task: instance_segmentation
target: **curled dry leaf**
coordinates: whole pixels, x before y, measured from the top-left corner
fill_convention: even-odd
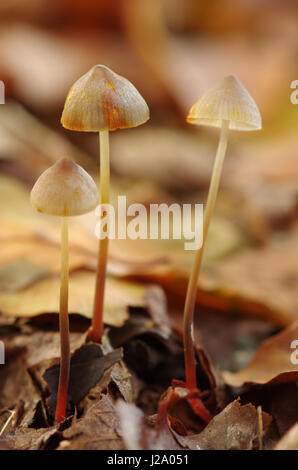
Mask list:
[[[203,401],[203,393],[196,389],[189,391],[183,382],[173,381],[171,387],[169,387],[160,399],[158,407],[158,413],[159,417],[172,423],[173,427],[176,429],[183,429],[183,433],[192,432],[197,432],[203,429],[204,425],[212,420],[213,416]]]
[[[291,345],[293,341],[297,340],[298,336],[298,322],[295,322],[289,327],[285,329],[281,332],[265,341],[259,348],[254,358],[245,368],[236,373],[232,373],[227,371],[223,372],[223,378],[228,385],[235,387],[240,387],[247,384],[267,384],[287,382],[293,382],[298,380],[298,366],[295,362],[291,360],[293,352]]]
[[[213,418],[213,419],[200,434],[195,435],[181,436],[175,433],[178,442],[184,447],[194,450],[250,450],[258,448],[259,438],[259,426],[257,409],[251,404],[241,405],[237,399],[231,403],[219,414]],[[272,419],[269,414],[262,412],[263,426],[263,437],[265,436]]]

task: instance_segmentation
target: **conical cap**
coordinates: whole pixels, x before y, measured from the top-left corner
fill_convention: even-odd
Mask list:
[[[49,215],[60,216],[72,216],[84,214],[94,209],[98,203],[99,197],[97,188],[91,176],[80,166],[68,158],[62,158],[41,174],[32,189],[30,198],[32,206],[38,211]]]
[[[93,131],[112,130],[136,127],[146,122],[149,118],[149,109],[144,99],[133,85],[125,78],[115,73],[107,67],[102,65],[96,65],[74,83],[67,96],[61,119],[61,123],[65,128],[76,131]]]
[[[235,130],[248,131],[262,129],[262,122],[259,110],[254,100],[238,79],[233,74],[222,79],[215,87],[207,91],[191,108],[187,117],[187,122],[194,124],[221,127],[223,119],[229,121],[229,128]]]

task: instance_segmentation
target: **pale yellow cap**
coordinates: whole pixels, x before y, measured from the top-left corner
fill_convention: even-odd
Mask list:
[[[144,99],[133,85],[125,78],[115,73],[107,67],[103,65],[96,65],[84,75],[76,81],[70,90],[67,97],[61,119],[61,123],[65,128],[76,131],[92,131],[96,132],[104,130],[112,130],[136,127],[146,122],[149,118],[149,109]]]
[[[190,110],[186,120],[192,124],[213,126],[221,128],[223,119],[229,121],[229,128],[234,130],[247,131],[258,130],[262,128],[262,119],[258,108],[254,100],[235,75],[229,75],[222,80],[213,88],[208,91],[194,104]]]
[[[97,205],[99,198],[98,190],[91,176],[80,166],[68,158],[62,158],[41,174],[32,189],[30,198],[32,206],[39,212],[56,216],[72,216],[84,214],[93,210]]]

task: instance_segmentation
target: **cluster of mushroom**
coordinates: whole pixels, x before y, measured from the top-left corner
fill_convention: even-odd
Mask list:
[[[42,213],[62,217],[61,237],[60,335],[61,353],[59,383],[55,419],[57,424],[66,418],[66,411],[70,364],[68,305],[68,217],[83,214],[93,210],[100,201],[102,207],[109,202],[110,165],[109,160],[109,131],[139,126],[149,120],[149,110],[145,101],[133,85],[126,79],[118,75],[103,65],[97,65],[74,83],[68,94],[60,123],[66,128],[75,131],[99,132],[100,154],[100,171],[99,190],[89,174],[69,158],[62,158],[39,177],[31,192],[31,203],[36,210]],[[187,291],[184,314],[184,336],[186,385],[189,390],[197,388],[194,342],[192,333],[194,311],[201,261],[210,222],[216,200],[227,143],[229,129],[240,130],[255,130],[261,128],[261,118],[257,106],[247,91],[235,76],[227,76],[216,87],[205,93],[191,109],[187,118],[188,123],[216,126],[221,128],[220,138],[211,180],[207,202],[204,213],[203,245],[196,253]],[[108,255],[108,236],[99,241],[98,257],[92,326],[89,332],[89,339],[95,342],[101,342],[103,333],[104,290]]]

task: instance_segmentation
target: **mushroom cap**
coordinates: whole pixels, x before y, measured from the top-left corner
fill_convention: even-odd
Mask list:
[[[254,100],[235,75],[229,75],[221,80],[217,85],[203,94],[190,110],[186,120],[192,124],[213,126],[221,128],[223,120],[229,120],[229,129],[244,131],[258,130],[262,128],[262,119],[258,108]]]
[[[72,216],[84,214],[94,209],[98,203],[99,197],[97,188],[91,176],[80,166],[68,158],[62,158],[41,174],[32,189],[30,197],[31,205],[39,212],[56,216]]]
[[[136,127],[146,122],[149,118],[149,109],[144,99],[133,85],[128,80],[114,72],[104,65],[96,65],[75,82],[71,88],[66,99],[61,119],[61,123],[65,128],[76,131],[91,131],[96,132],[104,130],[112,130]]]

